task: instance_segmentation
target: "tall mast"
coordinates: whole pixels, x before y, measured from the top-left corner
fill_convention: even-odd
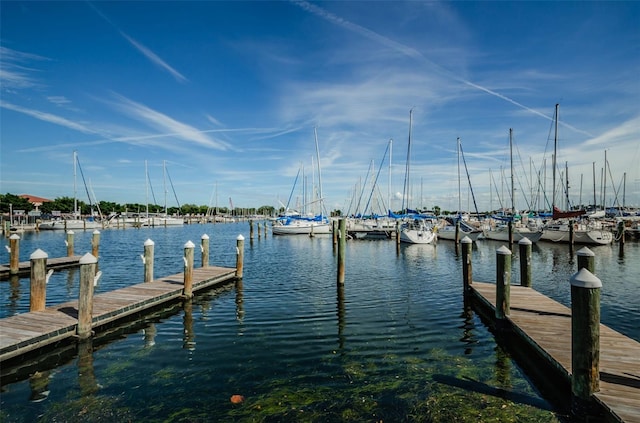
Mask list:
[[[460,171],[460,139],[458,136],[457,141],[457,161],[458,183],[458,216],[461,217],[461,192]]]
[[[324,207],[323,202],[322,184],[321,173],[321,169],[320,162],[319,149],[317,135],[317,127],[314,127],[314,135],[316,151],[317,162],[318,172],[319,197],[320,197],[319,201],[320,201],[320,213],[322,216]]]
[[[552,163],[553,175],[553,183],[552,190],[553,188],[552,203],[552,209],[556,205],[555,201],[556,195],[556,169],[557,153],[558,131],[559,109],[559,104],[555,104],[555,116],[554,127],[555,125],[554,131],[555,135],[554,136],[554,151]]]
[[[389,162],[388,166],[389,170],[388,175],[388,204],[389,210],[392,210],[391,201],[391,189],[392,167],[392,145],[393,141],[391,138],[389,141]]]
[[[148,219],[149,209],[149,203],[148,192],[149,188],[148,177],[148,169],[147,160],[145,160],[145,182],[146,202],[146,216]]]
[[[73,165],[74,185],[74,189],[73,187],[74,195],[74,219],[77,219],[79,216],[78,212],[77,199],[77,152],[75,149],[73,152]]]
[[[410,179],[409,181],[410,167],[410,157],[411,147],[412,125],[412,113],[413,109],[410,109],[409,122],[409,130],[408,143],[406,163],[405,176],[403,191],[403,195],[402,204],[403,213],[405,213],[405,199],[406,203],[408,209],[408,197],[409,187]]]
[[[596,190],[596,177],[595,166],[595,162],[592,162],[593,182],[593,195],[594,213],[597,209]]]
[[[607,152],[605,149],[604,153],[605,153],[604,173],[603,192],[603,209],[605,210],[605,214],[607,212],[606,195],[606,184],[607,178],[606,178],[608,162],[607,164]]]
[[[512,142],[512,133],[513,131],[511,127],[509,130],[509,135],[510,157],[510,169],[511,177],[510,175],[511,183],[511,210],[513,215],[515,215],[515,200],[514,193],[515,195],[514,182],[513,165]]]
[[[164,199],[164,208],[165,218],[167,215],[167,197],[166,178],[166,160],[163,160],[163,179]]]

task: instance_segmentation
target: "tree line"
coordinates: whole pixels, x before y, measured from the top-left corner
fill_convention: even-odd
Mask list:
[[[77,199],[77,210],[82,215],[93,215],[100,214],[107,216],[112,214],[131,213],[145,214],[148,208],[148,213],[164,213],[164,207],[156,204],[149,204],[129,203],[121,204],[113,202],[101,201],[96,204],[89,204]],[[271,206],[263,206],[256,208],[237,208],[230,210],[226,207],[212,208],[207,206],[191,204],[185,204],[179,207],[167,207],[167,215],[203,215],[210,214],[244,216],[258,214],[272,216],[285,209],[277,210]],[[14,194],[0,194],[0,213],[6,214],[20,210],[26,214],[35,210],[35,206],[26,199]],[[54,211],[64,214],[74,213],[74,199],[70,197],[59,197],[49,202],[45,202],[37,209],[44,215],[51,215]]]

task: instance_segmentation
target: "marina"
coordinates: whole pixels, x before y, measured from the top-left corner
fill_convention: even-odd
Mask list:
[[[88,403],[108,402],[117,413],[136,408],[135,418],[153,420],[180,408],[192,419],[212,414],[223,420],[265,416],[282,420],[305,413],[309,422],[321,416],[342,416],[347,413],[392,421],[399,416],[418,415],[417,421],[446,421],[447,408],[467,417],[519,415],[522,421],[570,421],[569,412],[553,402],[553,397],[530,382],[529,376],[476,314],[463,312],[461,262],[454,242],[397,246],[394,242],[354,240],[347,242],[346,278],[343,288],[336,289],[335,251],[330,236],[250,237],[248,223],[225,225],[191,225],[180,228],[157,228],[102,232],[99,268],[104,272],[95,297],[141,281],[142,272],[139,255],[144,239],[153,238],[156,244],[156,274],[175,274],[183,265],[179,259],[185,239],[198,239],[205,231],[211,238],[211,261],[217,266],[234,267],[236,250],[232,247],[239,232],[246,235],[245,272],[241,289],[195,295],[191,309],[179,308],[161,318],[142,319],[131,332],[103,345],[91,355],[94,375],[102,387],[88,397],[77,390],[79,350],[54,367],[31,371],[29,378],[3,385],[2,408],[8,421],[26,421],[36,414],[51,417],[62,410],[55,404],[65,404],[67,413]],[[603,281],[602,322],[638,343],[638,299],[625,295],[638,281],[629,275],[637,271],[638,243],[627,243],[622,252],[617,245],[594,247],[596,272]],[[568,279],[575,271],[575,252],[566,245],[539,243],[533,246],[534,288],[568,307]],[[474,245],[474,279],[489,281],[495,277],[495,250],[502,244],[482,239]],[[2,281],[3,318],[28,311],[28,290],[21,281]],[[48,304],[60,304],[77,298],[77,284],[69,277],[75,269],[54,272],[47,296]],[[190,391],[188,401],[155,401],[154,408],[135,406],[147,402],[161,386],[165,395],[182,391],[184,383],[171,384],[185,378],[194,386],[207,382],[215,391],[212,398]],[[62,234],[43,233],[26,236],[21,245],[28,251],[37,246],[54,256],[63,254]],[[37,394],[29,387],[47,374],[47,399],[36,402],[27,399]],[[90,250],[90,234],[77,234],[76,251]],[[232,406],[228,398],[237,393],[247,398],[241,406]],[[185,324],[192,324],[191,341],[185,343]],[[144,390],[127,391],[123,383],[145,386]],[[115,372],[117,361],[127,366],[127,374]],[[514,250],[514,276],[519,254]],[[137,267],[140,277],[129,277]],[[152,347],[148,347],[150,334],[154,334]],[[124,389],[125,397],[112,395]],[[146,357],[143,362],[135,358],[142,353]],[[174,377],[158,379],[165,372]],[[66,398],[62,392],[78,392]],[[606,276],[596,269],[607,269]]]

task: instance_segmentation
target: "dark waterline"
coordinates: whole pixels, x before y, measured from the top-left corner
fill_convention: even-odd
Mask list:
[[[241,286],[200,294],[192,303],[149,318],[131,333],[53,368],[2,388],[0,421],[60,420],[233,421],[447,421],[454,417],[463,422],[518,417],[519,421],[555,421],[551,407],[475,314],[464,312],[461,290],[461,268],[453,244],[444,240],[435,245],[402,246],[398,252],[392,241],[348,242],[345,288],[337,289],[335,258],[330,237],[257,237],[246,241],[244,279]],[[182,248],[188,239],[197,244],[203,232],[211,237],[211,265],[235,266],[235,237],[241,233],[248,238],[248,223],[224,225],[192,225],[179,228],[108,230],[101,234],[100,267],[103,273],[97,292],[110,291],[142,281],[141,246],[148,237],[156,242],[156,277],[182,271]],[[640,339],[640,310],[638,297],[627,293],[637,290],[639,244],[628,243],[621,258],[616,246],[596,247],[596,273],[603,281],[602,322],[635,339]],[[568,277],[575,271],[575,255],[564,245],[539,244],[533,251],[534,288],[565,304],[569,303]],[[28,279],[18,283],[0,282],[1,316],[28,311]],[[65,255],[64,234],[56,233],[26,234],[21,242],[22,261],[37,247],[54,257]],[[56,272],[48,285],[47,304],[53,304],[77,298],[77,271]],[[474,279],[487,281],[495,278],[495,250],[499,244],[481,240],[474,248]],[[90,251],[91,233],[76,233],[76,253]],[[247,398],[242,405],[232,405],[228,398],[235,393]],[[517,284],[517,254],[515,250],[513,276]]]

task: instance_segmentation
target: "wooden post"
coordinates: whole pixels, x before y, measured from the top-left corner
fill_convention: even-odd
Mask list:
[[[338,251],[337,274],[337,284],[344,284],[345,280],[345,270],[346,248],[346,219],[342,217],[339,221],[339,230]]]
[[[495,314],[497,319],[501,320],[510,315],[510,291],[511,269],[511,258],[512,252],[504,245],[496,250],[496,259],[497,263],[496,268],[496,305]]]
[[[400,244],[400,234],[401,230],[400,223],[397,219],[396,222],[396,228],[395,232],[396,238],[396,247],[399,248]]]
[[[9,237],[10,249],[10,275],[18,274],[19,270],[19,252],[20,236],[17,234],[13,234]]]
[[[257,226],[258,239],[261,239],[261,227],[259,221],[256,226]]]
[[[520,266],[520,285],[526,287],[532,287],[532,273],[531,264],[532,248],[532,244],[531,240],[524,236],[519,242]]]
[[[237,238],[236,251],[237,255],[236,260],[236,279],[243,279],[243,271],[244,249],[244,237],[240,234]]]
[[[508,223],[508,241],[510,246],[512,246],[514,241],[513,228],[513,220],[510,220]]]
[[[575,239],[575,232],[574,228],[575,222],[574,220],[569,220],[569,245],[572,246],[574,245]]]
[[[4,228],[3,230],[5,237],[9,238],[10,237],[10,233],[11,223],[10,221],[4,221]]]
[[[92,239],[91,243],[92,247],[92,255],[97,258],[99,257],[99,252],[100,236],[101,232],[96,229],[92,234]]]
[[[462,248],[462,254],[463,276],[463,291],[465,294],[469,292],[472,284],[472,241],[467,235],[461,240]]]
[[[591,273],[595,273],[595,255],[588,247],[584,247],[576,252],[577,257],[578,271],[583,268],[586,268]]]
[[[267,222],[265,221],[263,225],[264,233],[265,234],[265,238],[267,238]]]
[[[37,249],[30,257],[31,270],[30,287],[30,311],[42,311],[45,309],[46,301],[46,284],[47,280],[46,271],[46,264],[48,256],[43,250]]]
[[[309,235],[310,237],[314,237],[314,224],[315,223],[311,222],[310,232]]]
[[[337,246],[338,242],[338,221],[336,220],[332,220],[332,237],[334,250]]]
[[[81,339],[85,339],[92,336],[92,323],[93,303],[94,281],[96,274],[96,269],[97,259],[88,252],[79,260],[80,268],[80,281],[78,307],[78,313],[77,336]]]
[[[183,296],[187,298],[193,297],[192,289],[193,283],[194,254],[195,244],[189,240],[184,246],[184,281]]]
[[[70,230],[66,232],[66,237],[65,244],[67,248],[67,256],[71,258],[74,254],[74,231]]]
[[[601,281],[584,267],[571,277],[571,300],[572,318],[571,322],[572,334],[572,378],[571,382],[572,392],[572,413],[577,416],[587,417],[591,412],[591,398],[594,393],[599,391],[600,324],[600,289],[602,285]]]
[[[456,245],[459,244],[460,240],[460,221],[458,220],[456,221],[455,230],[455,243]]]
[[[254,227],[253,220],[249,220],[250,230],[250,240],[253,240],[254,236]]]
[[[621,246],[625,244],[625,225],[623,219],[618,222],[617,232],[616,237],[619,238],[619,243]]]
[[[142,256],[144,267],[144,282],[149,282],[153,281],[154,275],[154,243],[151,239],[147,239],[144,243],[144,255]]]
[[[202,262],[202,267],[208,267],[209,265],[209,246],[210,242],[209,237],[207,234],[203,234],[201,238],[201,242]]]

